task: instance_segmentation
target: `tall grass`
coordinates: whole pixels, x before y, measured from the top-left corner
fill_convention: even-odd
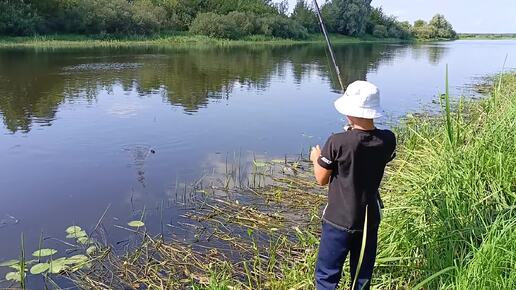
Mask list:
[[[451,104],[448,96],[442,118],[409,119],[397,130],[401,141],[398,158],[394,167],[390,169],[384,186],[387,209],[381,232],[380,257],[400,257],[404,263],[393,263],[380,267],[376,283],[386,288],[409,287],[425,281],[425,289],[516,289],[516,261],[514,232],[513,228],[516,210],[516,133],[516,74],[505,74],[500,80],[499,87],[495,83],[490,97],[479,102],[466,102],[453,122]],[[461,130],[461,134],[453,135],[454,131]],[[450,149],[449,144],[454,144],[454,150]],[[485,266],[487,271],[480,271]]]

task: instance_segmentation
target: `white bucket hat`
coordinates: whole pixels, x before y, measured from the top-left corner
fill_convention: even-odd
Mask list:
[[[383,111],[380,105],[380,93],[378,88],[374,84],[364,81],[356,81],[349,85],[344,95],[335,101],[334,105],[338,112],[344,115],[368,119],[375,119],[383,116]]]

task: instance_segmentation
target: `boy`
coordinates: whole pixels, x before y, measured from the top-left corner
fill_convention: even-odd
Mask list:
[[[316,268],[316,286],[318,290],[336,289],[342,275],[342,270],[348,251],[350,254],[350,265],[351,279],[354,289],[369,289],[376,257],[377,237],[381,216],[381,202],[379,194],[379,188],[384,172],[386,164],[395,157],[396,137],[390,130],[378,130],[374,124],[374,119],[382,116],[379,90],[375,85],[364,81],[358,81],[349,85],[344,95],[335,102],[336,110],[347,116],[350,125],[347,131],[330,136],[322,150],[318,145],[312,149],[310,158],[314,165],[314,173],[318,183],[323,186],[329,184],[328,203],[323,213],[322,234]],[[366,241],[364,254],[361,264],[359,263],[365,224],[367,220]]]

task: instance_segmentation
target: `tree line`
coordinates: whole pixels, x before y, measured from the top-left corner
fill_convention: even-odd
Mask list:
[[[287,1],[277,2],[270,0],[0,0],[0,35],[14,36],[60,34],[103,35],[149,35],[183,31],[220,38],[237,39],[253,35],[264,35],[273,37],[299,39],[307,38],[310,34],[320,32],[317,18],[309,1],[299,0],[289,16]],[[457,36],[451,24],[441,15],[436,15],[428,22],[419,19],[413,25],[408,22],[402,22],[392,16],[385,14],[381,8],[371,7],[371,0],[328,0],[322,5],[321,10],[329,32],[345,35],[354,36],[371,35],[378,38],[425,39],[451,39]]]

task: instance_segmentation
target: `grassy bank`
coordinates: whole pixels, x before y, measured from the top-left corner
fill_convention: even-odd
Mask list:
[[[516,39],[516,34],[514,33],[503,33],[499,34],[489,33],[481,33],[477,34],[473,33],[462,33],[458,35],[459,39],[470,40],[476,40],[474,39],[481,40],[497,40],[512,39]]]
[[[396,129],[399,140],[398,157],[388,168],[382,191],[386,207],[381,228],[377,265],[373,283],[378,289],[516,289],[516,133],[516,73],[508,73],[492,78],[486,98],[475,101],[452,101],[445,95],[442,99],[443,114],[407,118]],[[87,241],[86,246],[77,246],[74,253],[84,251],[88,258],[82,255],[62,260],[73,263],[78,261],[87,268],[65,265],[55,271],[85,289],[110,289],[114,288],[159,289],[313,289],[313,275],[319,237],[321,207],[326,203],[325,189],[314,184],[310,165],[302,155],[296,159],[253,162],[251,188],[231,190],[227,185],[240,174],[233,165],[226,166],[226,175],[220,179],[225,186],[202,186],[203,182],[193,183],[186,204],[185,216],[190,222],[174,225],[161,225],[173,233],[178,229],[192,234],[176,238],[167,234],[152,237],[146,230],[143,222],[136,227],[125,228],[136,245],[122,255],[116,253],[111,245],[97,242],[104,240],[99,230],[102,218],[92,232],[71,235]],[[91,240],[97,240],[95,252],[89,252]],[[350,280],[346,275],[340,289],[345,289]],[[54,276],[45,274],[45,279],[52,286]]]
[[[270,45],[285,45],[303,43],[324,43],[324,39],[321,35],[317,34],[310,35],[307,39],[299,40],[284,39],[258,35],[252,36],[239,40],[231,40],[211,38],[205,36],[185,34],[178,34],[176,35],[150,36],[131,36],[115,38],[96,36],[64,35],[24,37],[0,37],[0,48],[85,48],[108,47],[128,47],[165,46],[198,45],[216,45],[220,46],[265,44]],[[331,35],[332,41],[337,44],[356,43],[385,42],[407,42],[401,39],[375,38],[371,36],[358,37],[354,37],[339,35]]]

